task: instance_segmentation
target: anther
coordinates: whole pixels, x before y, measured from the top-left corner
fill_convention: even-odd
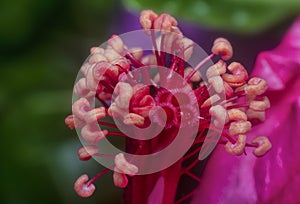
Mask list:
[[[257,119],[261,121],[261,122],[265,121],[265,111],[257,111],[252,109],[248,109],[247,111],[247,115],[249,119]]]
[[[103,54],[96,53],[96,54],[91,55],[88,61],[89,61],[90,64],[94,64],[102,61],[107,61],[107,59],[104,55],[103,57]]]
[[[234,87],[238,87],[243,85],[248,78],[248,74],[245,68],[241,64],[236,62],[232,62],[227,68],[232,74],[224,73],[222,76],[223,80],[229,84],[230,86]]]
[[[246,113],[238,109],[232,108],[234,109],[230,109],[226,112],[228,113],[228,117],[229,121],[237,121],[241,120],[246,121],[247,119],[247,115],[245,114]]]
[[[265,80],[257,77],[253,77],[255,78],[251,78],[248,82],[248,86],[245,87],[245,91],[248,97],[248,94],[251,98],[252,97],[254,96],[263,94],[267,89],[268,88],[267,84]]]
[[[84,117],[84,118],[87,124],[88,123],[92,123],[98,121],[98,120],[103,118],[106,117],[106,112],[104,107],[98,107],[100,108],[95,108],[87,112],[86,113]]]
[[[87,142],[95,144],[96,143],[104,138],[108,133],[108,131],[106,130],[101,130],[99,126],[96,124],[86,124],[81,130],[81,135],[83,139]]]
[[[124,48],[124,44],[122,40],[119,36],[115,35],[112,35],[110,39],[108,41],[108,45],[109,45],[117,52],[121,54],[123,53]]]
[[[116,87],[115,89],[115,93],[118,94],[118,95],[115,100],[116,105],[120,108],[123,109],[128,109],[130,100],[133,94],[133,90],[130,84],[122,82],[119,82]]]
[[[212,83],[212,85],[214,89],[217,93],[220,93],[224,91],[224,86],[222,78],[219,76],[215,76],[210,78],[209,77],[208,81],[211,85]]]
[[[168,14],[162,14],[154,20],[153,27],[155,29],[160,30],[164,32],[168,32],[168,31],[170,32],[173,26],[177,26],[178,23],[177,23],[176,19]]]
[[[144,117],[141,116],[137,114],[133,113],[130,113],[125,116],[124,117],[124,121],[123,119],[124,124],[129,125],[143,125],[144,123],[144,119],[145,121]]]
[[[225,73],[226,71],[226,63],[224,61],[220,60],[219,61],[207,69],[206,74],[207,78],[210,78],[214,76],[219,76]]]
[[[260,157],[266,154],[272,147],[272,145],[268,138],[264,136],[261,136],[254,138],[252,141],[253,144],[257,144],[259,145],[258,147],[254,149],[253,153],[255,156]]]
[[[86,98],[81,98],[79,99],[73,103],[72,107],[72,111],[75,116],[82,120],[84,120],[84,115],[85,117],[86,112],[90,110],[90,104]]]
[[[250,101],[249,108],[250,108],[256,111],[263,111],[268,108],[270,108],[270,102],[268,98],[269,97],[264,96],[263,99],[264,100],[254,100]]]
[[[226,143],[225,148],[227,152],[233,155],[239,156],[239,155],[243,154],[246,143],[246,135],[241,134],[237,136],[239,137],[238,138],[235,144],[233,144],[229,141]]]
[[[99,47],[94,47],[90,48],[90,53],[91,55],[96,54],[104,54],[104,49]]]
[[[216,120],[214,122],[217,127],[221,125],[226,123],[228,119],[228,116],[226,111],[224,107],[220,105],[214,105],[216,106],[212,106],[209,111],[210,114],[215,117]]]
[[[88,181],[89,179],[87,175],[85,174],[81,175],[76,181],[74,185],[74,189],[76,193],[80,196],[84,198],[90,197],[94,192],[96,188],[93,183],[88,185]]]
[[[115,164],[118,170],[122,171],[120,172],[131,176],[132,176],[137,174],[138,170],[138,167],[128,162],[125,157],[123,153],[120,153],[115,156]]]
[[[244,134],[251,130],[252,125],[251,124],[249,121],[239,121],[235,122],[231,122],[230,125],[229,130],[229,134],[232,136],[240,134]]]
[[[126,187],[128,183],[128,179],[126,175],[127,174],[121,173],[120,174],[121,170],[120,170],[115,167],[116,168],[114,168],[113,179],[115,186],[122,188],[125,188]]]
[[[81,128],[86,124],[85,121],[83,121],[77,118],[73,115],[70,115],[65,118],[65,123],[68,127],[68,128],[72,130],[73,129],[77,128]]]
[[[143,10],[140,14],[140,23],[144,31],[148,34],[150,34],[149,28],[150,29],[151,29],[154,21],[158,16],[158,15],[151,10]]]
[[[190,81],[193,82],[199,82],[201,80],[201,76],[199,71],[195,72],[195,74],[191,77]],[[184,71],[184,77],[187,77],[193,70],[193,68],[189,67],[187,67]]]
[[[221,99],[219,95],[217,94],[215,94],[209,98],[206,100],[205,100],[201,106],[201,108],[204,108],[209,106],[215,103]]]
[[[221,54],[222,59],[224,60],[228,60],[232,57],[233,53],[232,47],[230,43],[227,39],[223,38],[217,38],[214,42],[212,49],[211,48],[212,53],[216,55]]]
[[[87,145],[89,146],[84,146],[79,149],[77,153],[80,160],[85,161],[89,160],[94,155],[98,153],[99,151],[98,147],[93,145]]]

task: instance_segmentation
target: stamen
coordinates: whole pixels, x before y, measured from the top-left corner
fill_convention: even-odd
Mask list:
[[[228,60],[232,57],[233,53],[232,47],[230,43],[227,39],[223,38],[217,38],[214,42],[211,50],[213,54],[217,55],[221,54],[222,59],[224,60]]]
[[[93,185],[94,182],[108,172],[114,167],[114,166],[115,165],[111,166],[105,169],[99,173],[97,175],[87,182],[87,186],[90,187],[88,186]]]
[[[93,184],[90,184],[87,182],[89,178],[88,177],[86,174],[84,174],[78,178],[74,185],[74,189],[76,193],[80,196],[84,198],[90,197],[94,192],[96,188]]]
[[[65,118],[65,123],[68,127],[68,128],[72,130],[73,129],[77,128],[81,128],[85,125],[85,121],[79,120],[81,119],[76,118],[76,116],[72,115],[70,115]]]
[[[125,116],[124,117],[124,121],[123,119],[124,124],[129,125],[143,125],[144,123],[144,119],[145,121],[144,117],[141,116],[137,114],[133,113],[130,113]]]
[[[265,121],[265,111],[258,111],[250,109],[247,110],[247,115],[249,119],[257,119],[262,122]]]
[[[259,100],[254,100],[250,101],[249,108],[250,108],[256,111],[265,111],[265,109],[270,108],[270,102],[268,98],[269,97],[264,96],[263,99],[264,100],[257,101]]]
[[[79,159],[83,161],[87,161],[87,160],[91,159],[92,156],[96,155],[99,151],[98,147],[93,145],[87,145],[89,146],[84,146],[78,150],[77,154],[78,154]]]
[[[75,116],[82,120],[84,120],[84,115],[85,117],[86,112],[90,110],[90,104],[86,98],[80,98],[80,99],[74,102],[72,106],[72,111]]]
[[[234,144],[233,144],[229,141],[226,143],[225,148],[228,153],[238,156],[244,153],[244,149],[246,144],[246,135],[238,135],[238,139],[236,143]]]
[[[95,144],[104,138],[108,133],[108,131],[106,130],[100,130],[100,128],[96,123],[92,123],[84,126],[81,131],[81,135],[83,139],[87,142]]]
[[[126,160],[124,154],[122,153],[120,153],[115,156],[115,164],[117,168],[118,169],[123,173],[124,173],[131,176],[136,175],[138,171],[138,167],[130,163]]]
[[[105,116],[106,118],[106,111],[104,107],[98,107],[100,108],[95,108],[87,112],[84,117],[87,124],[88,123],[93,123],[100,119],[104,118]]]
[[[201,67],[215,56],[214,54],[211,54],[208,56],[199,63],[193,70],[185,79],[187,82],[190,81],[190,80],[195,73],[200,70]]]
[[[261,136],[254,138],[252,141],[253,144],[257,144],[259,145],[255,150],[254,148],[253,154],[258,157],[260,157],[266,154],[272,147],[272,145],[268,138],[264,136]]]
[[[234,109],[229,109],[227,112],[229,121],[237,121],[241,120],[246,121],[247,119],[247,115],[242,111],[238,109],[232,108]]]
[[[251,130],[251,126],[252,126],[250,122],[248,121],[236,121],[238,122],[234,122],[230,123],[229,132],[230,135],[232,136],[240,134],[244,134]]]
[[[128,179],[126,175],[127,174],[121,173],[120,173],[121,171],[115,167],[113,175],[113,179],[115,186],[122,188],[125,188],[126,187],[128,183]]]

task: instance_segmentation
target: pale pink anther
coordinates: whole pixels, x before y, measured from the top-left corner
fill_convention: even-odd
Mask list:
[[[206,74],[207,78],[210,78],[214,76],[219,76],[225,73],[226,71],[226,66],[227,66],[225,62],[223,60],[219,60],[218,62],[211,66],[207,69]]]
[[[129,111],[125,112],[127,111],[122,109],[115,103],[112,103],[109,108],[108,111],[108,115],[112,117],[113,118],[115,118],[119,116],[125,116],[128,112]]]
[[[187,38],[181,38],[177,40],[176,41],[176,48],[177,46],[179,50],[177,51],[180,53],[179,57],[183,57],[183,60],[188,61],[190,58],[193,52],[193,48],[194,42],[191,40]],[[183,50],[183,56],[180,55],[182,55],[181,53]]]
[[[112,35],[110,39],[108,41],[108,45],[112,47],[115,51],[121,54],[123,53],[124,48],[124,44],[121,38],[117,35]]]
[[[159,30],[160,30],[164,32],[170,32],[172,29],[172,27],[176,27],[178,24],[175,18],[168,14],[163,13],[154,20],[153,28]]]
[[[117,59],[122,58],[122,57],[118,52],[111,48],[107,48],[105,51],[104,55],[106,59],[110,62],[112,62]]]
[[[123,153],[120,153],[115,156],[115,161],[114,159],[116,167],[116,168],[120,170],[121,172],[122,173],[132,176],[136,175],[138,171],[138,167],[128,162],[125,157]]]
[[[124,117],[124,121],[123,119],[124,124],[129,125],[143,125],[144,123],[145,118],[140,115],[134,113],[130,113],[125,116]]]
[[[251,130],[252,125],[251,124],[249,121],[239,121],[235,122],[231,122],[230,125],[229,130],[229,134],[232,136],[240,134],[244,134]]]
[[[125,188],[126,187],[128,183],[128,179],[126,175],[127,174],[121,173],[120,173],[121,171],[115,167],[113,175],[113,181],[115,185],[116,186],[121,188]]]
[[[219,95],[217,94],[215,94],[209,98],[206,100],[205,100],[201,106],[201,108],[204,108],[209,106],[215,103],[221,99]]]
[[[90,56],[90,58],[88,60],[90,64],[94,64],[102,61],[107,61],[107,58],[102,54],[97,53],[95,54]]]
[[[164,34],[164,38],[163,38],[160,36],[158,37],[157,42],[164,52],[172,54],[177,50],[178,45],[176,45],[177,38],[178,39],[182,39],[182,36],[177,34],[178,33],[173,32],[169,32]],[[163,39],[164,41],[161,40]]]
[[[157,65],[157,61],[155,55],[151,54],[150,54],[148,55],[147,55],[141,59],[141,62],[145,65]]]
[[[91,74],[92,79],[96,80],[95,82],[106,79],[104,77],[104,76],[107,70],[111,68],[112,66],[112,64],[108,62],[103,62],[105,61],[98,63],[94,66],[93,66]]]
[[[104,54],[104,49],[99,47],[94,47],[90,48],[90,53],[91,55],[96,54]]]
[[[262,100],[254,100],[250,101],[249,108],[250,108],[256,111],[264,111],[268,108],[270,108],[270,102],[267,96],[264,96]]]
[[[80,70],[83,74],[85,77],[87,74],[88,69],[92,66],[87,62],[86,62],[81,66]]]
[[[80,160],[85,161],[89,160],[94,155],[98,153],[99,151],[98,147],[93,145],[87,145],[89,146],[84,146],[79,149],[77,153]]]
[[[82,78],[75,84],[74,89],[74,91],[77,95],[81,97],[85,97],[90,91],[87,87],[86,82],[86,78]]]
[[[131,98],[133,94],[133,89],[130,84],[123,82],[119,82],[116,86],[115,91],[116,95],[117,93],[118,95],[115,100],[116,105],[120,108],[123,109],[128,109],[129,107],[129,103]]]
[[[95,108],[89,111],[85,114],[85,119],[86,123],[90,123],[97,122],[98,120],[103,118],[106,117],[106,111],[104,107],[98,107],[100,108]]]
[[[108,68],[110,69],[109,70],[113,72],[116,76],[119,75],[119,69],[121,69],[123,71],[129,71],[131,67],[131,64],[124,58],[120,58],[112,62],[113,64],[113,66]],[[139,48],[135,48],[136,52],[134,54],[138,57],[137,55],[140,54],[138,50],[137,49]]]
[[[88,179],[89,181],[88,175],[84,174],[83,175],[79,177],[76,181],[74,185],[74,189],[76,193],[80,196],[84,198],[90,197],[94,192],[96,188],[93,183],[88,185]]]
[[[262,122],[265,121],[265,111],[257,111],[252,109],[248,109],[246,114],[247,114],[248,119],[257,119]]]
[[[232,87],[227,83],[224,81],[223,80],[224,90],[224,91],[226,98],[230,98],[233,97],[234,91]]]
[[[263,94],[267,89],[268,88],[267,84],[265,80],[257,77],[253,77],[248,81],[248,85],[245,87],[245,91],[248,97],[248,94],[251,98],[252,97],[254,96]]]
[[[141,60],[143,55],[143,49],[140,47],[132,47],[134,48],[130,48],[129,51],[132,56],[137,60]]]
[[[236,62],[232,62],[227,68],[232,74],[230,74],[226,73],[222,75],[223,80],[229,84],[230,86],[234,87],[238,87],[244,85],[246,81],[248,78],[248,74],[245,68],[241,64]]]
[[[229,121],[241,121],[239,120],[246,121],[247,119],[247,115],[244,113],[246,112],[244,112],[239,109],[229,109],[227,112]]]
[[[99,80],[96,80],[94,76],[94,70],[95,66],[96,66],[98,65],[94,65],[90,67],[87,72],[86,79],[86,87],[92,91],[96,91],[98,88]]]
[[[201,76],[199,71],[198,71],[194,73],[190,80],[192,82],[199,82],[201,80]],[[189,67],[187,67],[184,71],[184,78],[186,78],[193,70],[193,68]]]
[[[217,127],[221,125],[223,125],[227,122],[228,118],[227,112],[225,108],[223,106],[219,105],[214,105],[216,106],[212,106],[209,111],[210,115],[214,117],[215,119],[214,123]]]
[[[146,31],[153,28],[152,27],[154,22],[154,20],[159,16],[151,10],[143,10],[140,14],[140,23],[143,29],[148,33],[150,31]]]
[[[272,147],[272,145],[268,138],[264,136],[259,136],[255,138],[252,141],[253,144],[258,144],[258,147],[254,149],[253,153],[255,156],[260,157],[266,154]]]
[[[214,76],[210,78],[209,77],[208,81],[213,87],[216,92],[219,93],[223,92],[224,90],[224,84],[222,78],[219,76]]]
[[[233,155],[238,156],[244,153],[244,151],[246,143],[246,135],[242,134],[240,134],[239,136],[238,134],[237,140],[235,144],[233,144],[229,141],[226,143],[225,148],[227,152]]]
[[[68,127],[70,129],[81,128],[86,124],[85,121],[79,119],[72,114],[72,115],[67,116],[65,119],[65,123]]]
[[[217,38],[214,42],[212,49],[211,48],[212,53],[216,55],[221,54],[221,58],[224,60],[228,60],[232,57],[233,53],[233,51],[232,47],[230,43],[227,39],[223,38]]]
[[[79,99],[73,103],[72,107],[72,111],[75,116],[82,120],[84,120],[84,117],[87,111],[88,111],[92,108],[90,108],[90,104],[88,100],[85,98],[81,98]]]
[[[96,143],[104,138],[108,133],[108,131],[106,130],[101,130],[99,126],[96,124],[86,124],[81,130],[81,135],[83,139],[87,142],[95,144]]]

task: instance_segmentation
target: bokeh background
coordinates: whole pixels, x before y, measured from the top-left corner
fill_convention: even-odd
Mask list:
[[[94,203],[121,203],[122,191],[113,186],[112,174],[109,173],[96,182],[97,190],[94,196],[87,200],[79,198],[73,191],[73,184],[77,177],[83,173],[94,175],[103,168],[94,161],[82,162],[78,160],[76,153],[81,144],[75,132],[67,129],[64,124],[64,119],[71,111],[71,104],[73,84],[80,66],[88,55],[90,47],[101,44],[113,34],[118,34],[138,28],[138,13],[141,8],[152,8],[159,12],[169,12],[176,15],[182,24],[182,30],[192,39],[208,51],[214,38],[221,35],[231,40],[236,50],[235,59],[243,62],[250,71],[258,51],[274,48],[278,43],[285,30],[299,11],[300,1],[287,0],[246,0],[241,3],[237,0],[211,1],[174,0],[158,1],[126,0],[122,2],[118,0],[78,0],[74,1],[68,0],[2,0],[0,4],[0,131],[1,140],[0,197],[0,204],[55,203],[59,204]]]

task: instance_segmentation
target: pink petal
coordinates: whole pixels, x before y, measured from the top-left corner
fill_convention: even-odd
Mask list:
[[[271,103],[271,107],[267,112],[267,118],[264,123],[254,128],[251,133],[250,137],[254,136],[265,135],[269,137],[273,146],[270,152],[262,158],[256,158],[248,151],[248,156],[234,157],[227,154],[222,147],[218,147],[209,160],[203,175],[203,179],[195,196],[192,203],[222,203],[226,204],[245,203],[251,204],[258,203],[268,203],[277,204],[286,203],[293,204],[300,203],[300,195],[299,191],[300,183],[300,94],[300,16],[285,36],[282,42],[276,49],[259,54],[252,75],[264,78],[269,83],[269,90],[267,94]]]

